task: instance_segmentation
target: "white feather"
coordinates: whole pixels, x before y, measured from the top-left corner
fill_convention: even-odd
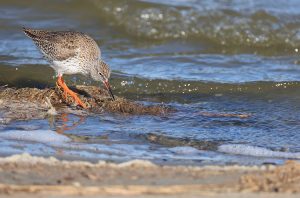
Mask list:
[[[80,73],[87,74],[87,71],[83,69],[80,65],[80,60],[75,57],[71,57],[71,58],[61,61],[52,61],[52,66],[51,66],[57,73],[62,75],[65,74],[73,74]]]

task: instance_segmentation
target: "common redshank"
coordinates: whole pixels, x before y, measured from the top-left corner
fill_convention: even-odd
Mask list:
[[[71,90],[68,88],[63,79],[63,74],[82,74],[86,76],[89,76],[96,81],[102,81],[114,101],[115,99],[108,81],[111,72],[109,66],[102,60],[100,49],[95,41],[89,36],[81,32],[69,31],[55,31],[39,30],[27,28],[23,28],[24,33],[31,38],[55,71],[57,75],[57,85],[61,87],[64,91],[64,96],[66,99],[69,94],[73,98],[76,104],[84,108],[87,108],[86,104]]]

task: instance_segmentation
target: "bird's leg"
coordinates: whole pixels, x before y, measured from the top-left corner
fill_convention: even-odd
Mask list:
[[[61,75],[59,75],[57,80],[56,84],[59,88],[63,88],[64,93],[63,92],[64,95],[64,97],[67,101],[67,93],[65,88],[63,87],[66,87],[66,85]]]
[[[69,95],[73,98],[76,103],[77,104],[85,109],[87,108],[87,107],[77,95],[76,93],[69,89],[67,85],[65,83],[61,75],[59,75],[57,81],[57,85],[63,89],[64,91],[64,96],[66,100],[68,95]]]

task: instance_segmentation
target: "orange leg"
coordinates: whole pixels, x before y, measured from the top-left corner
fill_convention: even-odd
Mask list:
[[[73,98],[76,103],[77,104],[85,109],[88,107],[81,101],[81,100],[77,95],[77,94],[68,88],[63,79],[61,75],[59,75],[57,80],[57,84],[64,90],[64,96],[67,100],[67,96],[69,95]]]

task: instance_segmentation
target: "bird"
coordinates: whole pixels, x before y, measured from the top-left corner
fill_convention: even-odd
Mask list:
[[[78,97],[76,93],[69,89],[64,80],[62,75],[80,74],[90,77],[96,81],[102,81],[111,96],[112,100],[116,100],[112,92],[109,80],[111,73],[110,66],[101,59],[101,51],[94,39],[84,33],[75,31],[55,31],[27,28],[23,27],[23,31],[25,35],[32,39],[35,44],[50,64],[51,67],[55,70],[57,78],[56,84],[63,89],[65,98],[71,96],[77,105],[85,109],[87,108],[86,104]]]

